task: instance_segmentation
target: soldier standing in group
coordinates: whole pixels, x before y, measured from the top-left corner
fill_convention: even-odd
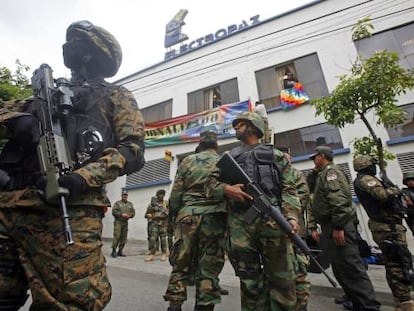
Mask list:
[[[151,227],[149,244],[151,249],[150,250],[150,254],[144,260],[148,262],[154,260],[156,252],[160,244],[161,248],[161,252],[162,252],[160,260],[165,262],[167,259],[167,234],[168,220],[169,210],[168,201],[164,199],[165,194],[165,190],[161,189],[156,192],[156,196],[152,198],[150,203],[147,208],[145,216],[147,219],[151,219]]]
[[[36,110],[44,102],[40,98],[1,105],[1,124],[8,140],[0,154],[0,168],[9,180],[0,186],[0,310],[17,310],[25,303],[27,291],[30,287],[32,301],[31,310],[101,310],[110,302],[111,291],[102,250],[102,227],[103,209],[110,204],[103,187],[119,176],[136,172],[144,165],[144,122],[133,94],[123,87],[108,83],[104,79],[116,75],[121,64],[122,56],[121,49],[116,39],[106,30],[87,21],[71,23],[66,32],[66,42],[63,46],[64,63],[71,71],[71,79],[67,85],[74,94],[71,100],[73,106],[62,118],[62,135],[67,141],[74,167],[71,173],[61,175],[58,179],[59,186],[68,189],[67,208],[74,244],[68,245],[63,231],[61,211],[57,204],[46,203],[43,195],[47,181],[39,165],[37,148],[40,138],[42,142],[47,138],[44,133],[39,133],[39,116]]]
[[[221,301],[219,282],[219,275],[224,265],[224,251],[221,245],[225,235],[226,225],[226,202],[213,197],[206,198],[205,185],[210,172],[214,168],[218,158],[217,151],[217,134],[211,131],[205,131],[200,134],[199,148],[197,153],[187,156],[178,167],[170,197],[171,211],[175,214],[175,236],[176,240],[170,256],[170,261],[172,269],[167,290],[164,296],[165,300],[171,302],[168,311],[179,311],[183,303],[187,298],[187,287],[190,274],[195,272],[196,300],[195,311],[208,311],[213,310],[215,305]],[[196,263],[194,271],[191,267]]]
[[[296,276],[296,293],[297,303],[294,311],[306,311],[311,289],[311,284],[307,277],[307,273],[311,259],[301,250],[297,247],[294,247],[297,261]],[[310,199],[310,190],[305,177],[301,171],[293,167],[292,168],[295,178],[296,187],[301,205],[301,210],[299,214],[299,229],[298,233],[304,241],[306,240],[307,232],[307,219],[305,219],[307,214],[307,209]],[[290,152],[290,148],[282,146],[277,146],[277,149],[283,152],[285,157],[291,165],[292,158]]]
[[[413,235],[414,235],[414,171],[410,171],[403,174],[403,184],[407,187],[402,189],[403,192],[405,196],[407,208],[407,216],[406,220],[407,224]]]
[[[126,256],[123,250],[127,241],[128,227],[128,221],[135,216],[135,210],[132,202],[128,201],[128,193],[124,190],[122,194],[121,200],[117,201],[114,205],[112,210],[112,214],[114,217],[114,225],[112,247],[112,251],[111,256],[115,258],[115,257],[119,256],[126,257]],[[118,252],[116,251],[118,247]]]
[[[376,167],[376,161],[371,157],[367,155],[359,155],[354,158],[353,163],[354,169],[358,174],[354,182],[354,186],[358,199],[369,217],[368,225],[372,234],[374,240],[380,248],[383,255],[386,273],[386,279],[396,303],[396,309],[403,311],[414,311],[414,304],[410,294],[410,287],[413,280],[412,271],[411,255],[407,247],[406,230],[402,223],[403,218],[402,211],[398,211],[393,208],[394,202],[400,191],[397,187],[385,187],[381,181],[375,177],[377,172]]]
[[[356,211],[352,203],[352,196],[349,182],[346,176],[340,168],[333,163],[333,151],[327,146],[318,146],[315,151],[310,157],[314,162],[315,166],[315,170],[319,172],[316,181],[314,192],[312,208],[312,213],[317,223],[321,225],[322,229],[322,233],[328,242],[329,252],[333,273],[343,289],[345,293],[353,303],[353,310],[380,310],[380,304],[376,299],[374,289],[361,257],[356,243],[357,233],[357,218]],[[315,240],[319,240],[317,229],[313,227],[312,234]]]
[[[246,211],[252,206],[252,197],[247,193],[243,191],[243,185],[229,179],[230,172],[220,171],[217,167],[212,173],[207,183],[207,196],[224,197],[230,198],[228,216],[229,258],[237,276],[240,280],[241,306],[243,311],[258,310],[293,310],[296,304],[295,285],[295,269],[296,260],[291,242],[273,219],[258,217],[249,224],[245,221]],[[252,180],[263,186],[272,203],[278,205],[295,233],[298,229],[298,214],[301,208],[296,188],[295,177],[289,163],[282,152],[273,148],[273,146],[261,144],[260,140],[264,134],[265,128],[263,118],[255,112],[242,112],[233,120],[232,125],[236,132],[237,139],[241,141],[242,145],[233,149],[230,153]]]

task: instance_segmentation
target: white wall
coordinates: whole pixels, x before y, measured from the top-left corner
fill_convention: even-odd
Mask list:
[[[187,113],[187,94],[236,77],[238,81],[241,101],[249,99],[253,102],[258,100],[255,71],[286,62],[313,53],[317,53],[329,92],[337,86],[339,75],[348,74],[357,53],[351,37],[351,29],[358,19],[370,16],[377,32],[409,22],[413,20],[410,2],[381,0],[368,1],[352,0],[326,0],[291,14],[268,20],[264,23],[171,60],[156,65],[118,81],[133,92],[141,109],[173,98],[173,116],[183,115]],[[320,117],[315,117],[315,112],[312,106],[306,105],[290,111],[278,111],[269,113],[270,127],[276,131],[285,131],[318,124],[325,121]],[[130,221],[129,239],[146,239],[146,220],[142,217],[150,199],[159,188],[166,189],[168,198],[171,185],[163,185],[129,191],[129,198],[135,205],[137,216]],[[166,149],[172,150],[174,155],[194,151],[195,143],[151,148],[146,148],[146,160],[162,158]],[[357,120],[354,125],[349,125],[339,131],[345,147],[351,148],[352,139],[369,134],[361,121]],[[120,190],[125,184],[125,178],[121,178],[107,188],[113,202],[120,198]],[[401,185],[401,170],[396,160],[389,163],[388,174],[393,181]],[[397,153],[412,151],[414,147],[414,142],[387,147],[390,152]],[[104,237],[112,237],[112,216],[109,211],[105,220]],[[338,163],[348,162],[352,173],[352,149],[350,154],[338,155],[334,160]],[[399,104],[414,102],[414,92],[401,97]],[[300,169],[308,169],[314,165],[310,160],[293,164]],[[375,128],[385,143],[389,139],[386,130],[382,128]],[[177,166],[177,158],[171,164],[171,180],[173,180]],[[229,139],[218,143],[225,144],[235,140]],[[375,124],[375,118],[371,115],[370,120]],[[401,11],[397,16],[389,13]]]

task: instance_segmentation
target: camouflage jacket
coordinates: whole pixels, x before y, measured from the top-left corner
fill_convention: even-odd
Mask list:
[[[296,187],[296,177],[291,165],[280,150],[274,149],[273,152],[275,162],[281,171],[281,213],[288,219],[293,219],[298,221],[298,214],[301,209],[300,201]],[[216,166],[215,166],[208,179],[206,187],[208,197],[218,199],[225,199],[224,188],[228,185],[225,183],[220,181],[220,169]]]
[[[135,210],[132,202],[128,201],[124,202],[123,200],[118,200],[120,201],[116,201],[112,209],[112,214],[117,221],[126,221],[130,218],[134,218],[135,214]],[[122,218],[122,214],[128,214],[129,218]]]
[[[215,167],[218,157],[217,153],[212,149],[187,156],[181,163],[177,170],[170,197],[170,208],[172,212],[180,217],[180,215],[213,213],[218,212],[226,212],[226,204],[223,197],[207,197],[205,186],[210,173]]]
[[[168,218],[169,212],[169,208],[168,201],[166,200],[159,201],[156,197],[152,197],[151,200],[150,204],[148,206],[145,214],[145,218],[146,218],[155,224],[164,226],[167,225]]]
[[[312,213],[317,223],[324,224],[332,224],[334,229],[341,230],[350,221],[357,223],[357,217],[355,209],[352,202],[352,196],[349,182],[346,176],[338,166],[332,163],[328,163],[319,173],[317,177],[315,187],[312,205]]]
[[[137,104],[132,93],[122,86],[108,85],[109,90],[107,98],[103,98],[99,103],[99,107],[103,115],[105,115],[108,121],[108,126],[111,126],[115,137],[116,143],[112,146],[103,150],[103,151],[96,161],[87,164],[73,171],[82,176],[85,180],[88,186],[88,190],[80,196],[76,197],[70,197],[68,203],[72,205],[87,205],[108,206],[110,203],[103,189],[104,185],[113,181],[121,174],[126,164],[126,158],[118,151],[121,147],[125,147],[131,151],[134,156],[139,157],[143,157],[144,151],[141,147],[145,138],[144,121]],[[29,186],[28,188],[9,191],[0,191],[0,207],[29,206],[34,206],[44,205],[43,200],[39,197],[37,189]],[[27,115],[33,101],[29,100],[0,103],[0,129],[1,138],[8,138],[7,121],[23,115]],[[85,104],[85,101],[80,100],[81,104]]]

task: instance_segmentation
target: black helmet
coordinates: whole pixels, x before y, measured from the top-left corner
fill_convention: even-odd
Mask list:
[[[97,54],[102,59],[98,60],[100,73],[104,77],[110,77],[116,74],[122,62],[122,51],[120,45],[113,35],[101,27],[93,25],[91,22],[85,20],[72,23],[67,29],[66,34],[66,41],[69,42],[74,37],[79,37],[88,40],[96,50]]]

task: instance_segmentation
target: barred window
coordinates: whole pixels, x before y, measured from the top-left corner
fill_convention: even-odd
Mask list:
[[[161,159],[157,159],[146,162],[143,168],[139,171],[134,173],[127,176],[127,181],[126,185],[129,186],[149,184],[157,183],[158,182],[165,181],[170,179],[170,162],[162,158]]]

